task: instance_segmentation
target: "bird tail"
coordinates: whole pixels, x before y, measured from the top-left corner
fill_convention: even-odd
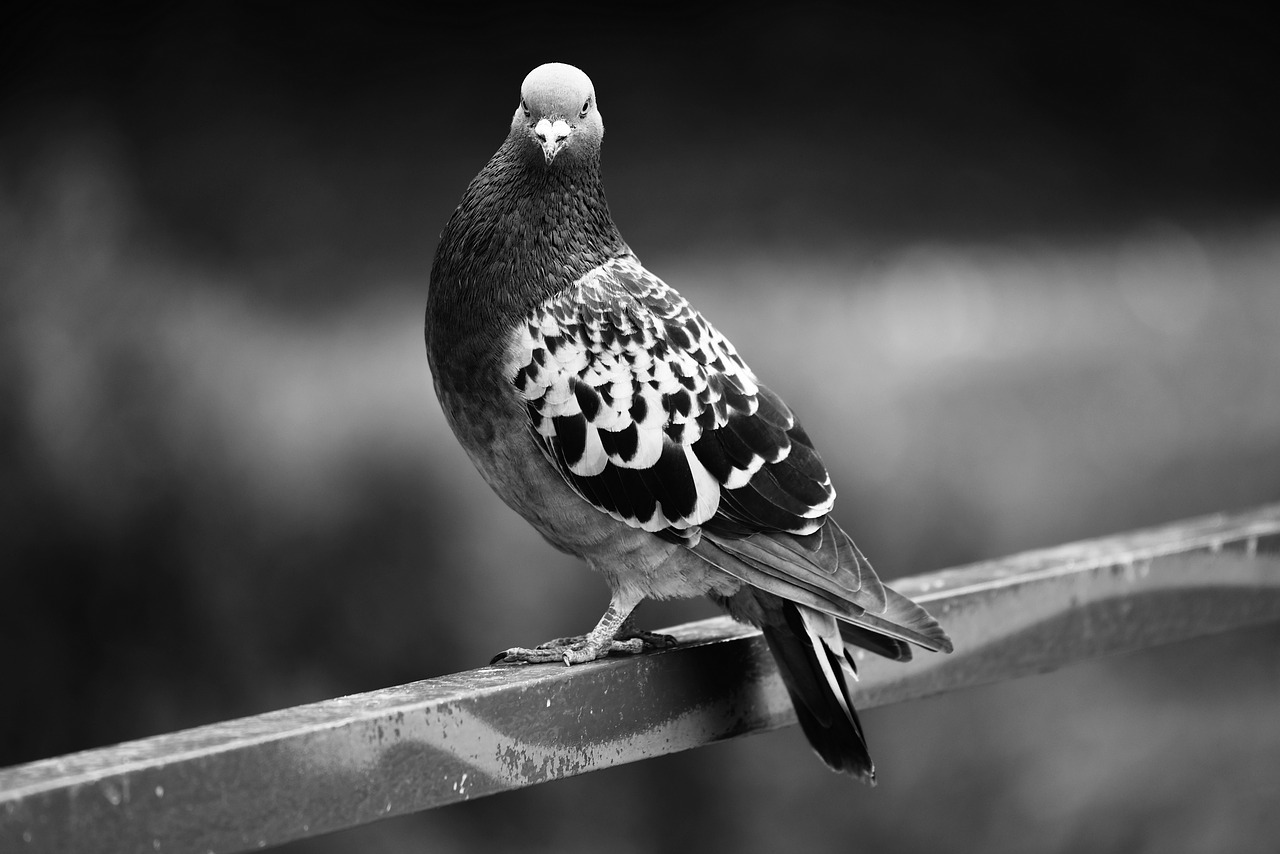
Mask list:
[[[951,652],[953,644],[937,621],[915,602],[883,584],[851,539],[830,519],[817,531],[804,537],[781,533],[761,534],[738,539],[706,533],[692,549],[697,555],[746,583],[733,597],[715,597],[734,617],[760,626],[794,705],[799,723],[816,752],[833,769],[875,784],[874,768],[852,699],[852,687],[858,676],[850,647],[860,647],[893,660],[906,661],[912,657],[911,643],[933,651]]]
[[[851,697],[852,686],[857,678],[856,666],[842,638],[842,628],[832,616],[760,591],[752,591],[766,616],[761,625],[764,637],[777,663],[803,732],[814,750],[832,770],[854,776],[874,786],[875,772],[860,722]]]

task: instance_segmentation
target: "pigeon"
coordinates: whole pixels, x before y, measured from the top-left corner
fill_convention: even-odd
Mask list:
[[[874,784],[875,771],[852,699],[856,646],[900,662],[911,658],[911,646],[950,653],[951,640],[927,611],[882,583],[854,542],[831,517],[835,494],[828,471],[790,406],[760,381],[732,343],[680,294],[642,265],[614,224],[602,187],[600,165],[603,123],[591,79],[572,65],[548,62],[526,75],[506,140],[471,182],[440,235],[430,275],[424,334],[434,387],[447,421],[477,469],[495,492],[556,548],[580,558],[606,579],[612,598],[599,623],[586,634],[500,652],[493,662],[581,664],[608,656],[671,646],[674,638],[636,629],[630,614],[643,599],[707,596],[735,618],[761,628],[810,745],[830,768]]]

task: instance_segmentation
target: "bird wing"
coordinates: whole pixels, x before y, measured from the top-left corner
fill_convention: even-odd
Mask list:
[[[575,493],[616,519],[676,542],[682,542],[708,561],[755,586],[879,632],[899,614],[907,618],[909,601],[885,589],[855,545],[828,516],[836,494],[825,466],[807,435],[783,399],[760,384],[735,347],[676,291],[649,272],[632,255],[613,259],[534,308],[520,327],[508,362],[508,375],[528,408],[529,424],[538,445]],[[890,635],[937,648],[931,632],[887,626]]]

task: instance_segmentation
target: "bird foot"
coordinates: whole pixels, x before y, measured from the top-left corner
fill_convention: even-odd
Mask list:
[[[628,628],[625,624],[623,630],[619,632],[615,639],[625,639],[630,640],[639,639],[642,643],[644,649],[665,649],[675,647],[678,643],[677,639],[672,635]]]
[[[643,651],[643,644],[641,640],[611,641],[598,645],[593,645],[581,639],[562,638],[542,644],[534,648],[512,648],[500,653],[491,660],[490,664],[503,663],[530,664],[560,662],[570,666],[607,657],[610,653],[633,654]],[[562,641],[575,641],[570,643],[562,643]]]
[[[611,640],[600,643],[593,643],[590,635],[559,638],[541,644],[534,648],[512,648],[495,655],[490,664],[505,663],[534,664],[560,661],[570,666],[606,657],[611,654],[637,655],[647,649],[659,649],[674,647],[678,641],[673,636],[638,630],[624,630]]]

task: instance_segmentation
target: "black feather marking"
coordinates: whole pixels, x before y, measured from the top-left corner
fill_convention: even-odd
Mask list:
[[[687,350],[691,348],[692,341],[687,331],[677,322],[669,321],[664,324],[664,328],[669,341],[680,350]]]
[[[568,467],[577,464],[582,458],[585,452],[587,424],[586,419],[580,414],[575,415],[557,416],[552,419],[554,425],[556,437]]]
[[[825,491],[821,491],[815,501],[810,501],[803,497],[794,493],[778,480],[777,473],[783,466],[773,465],[766,465],[754,475],[748,485],[734,492],[753,491],[771,504],[799,518],[803,518],[814,506],[824,503],[829,497]],[[812,486],[811,481],[804,482]]]
[[[580,476],[572,472],[565,457],[563,446],[559,439],[554,437],[543,441],[544,446],[549,450],[558,468],[569,484],[591,503],[603,508],[609,508],[611,503],[607,494],[597,482],[597,478]]]
[[[614,501],[603,481],[597,476],[580,476],[571,472],[565,464],[561,469],[567,476],[572,486],[584,497],[593,504],[606,510],[615,510]]]
[[[663,407],[670,414],[677,414],[686,417],[692,412],[693,399],[689,392],[685,389],[680,389],[670,394],[664,395],[663,400]]]
[[[716,435],[704,427],[703,435],[692,445],[693,453],[713,477],[722,484],[727,481],[734,466],[726,455],[724,448]]]
[[[658,497],[662,505],[664,513],[668,519],[682,518],[691,515],[697,504],[697,492],[695,483],[686,458],[680,446],[669,442],[664,442],[662,453],[653,467],[646,472],[645,481]]]
[[[744,413],[750,412],[751,406],[751,398],[746,393],[737,380],[729,374],[718,375],[722,380],[717,389],[721,394],[729,407]]]
[[[716,413],[713,405],[703,401],[699,401],[703,404],[701,410],[695,419],[701,429],[705,433],[710,432],[716,428]]]
[[[787,434],[763,419],[752,417],[731,417],[726,425],[726,429],[734,434],[756,454],[768,461],[776,460],[791,443]]]
[[[620,487],[627,495],[631,508],[631,516],[641,523],[647,523],[653,516],[657,507],[657,498],[645,472],[634,469],[616,467],[611,464],[605,467],[607,471],[611,469]]]
[[[634,458],[639,445],[638,428],[632,423],[618,431],[606,430],[599,430],[599,436],[602,446],[607,454],[628,462]]]
[[[633,395],[632,405],[629,411],[630,415],[634,423],[643,423],[648,413],[648,405],[643,396],[639,394]]]
[[[610,507],[625,518],[634,518],[636,512],[634,498],[632,491],[620,476],[620,470],[612,464],[606,464],[604,469],[599,475],[589,478],[596,482],[599,492],[607,493],[611,501]],[[649,516],[653,515],[651,510]]]
[[[715,438],[721,445],[727,458],[739,469],[748,469],[758,456],[741,438],[731,427],[733,422],[747,417],[737,414],[733,414],[722,428],[715,431]]]
[[[791,497],[802,507],[816,507],[824,504],[831,499],[831,488],[823,482],[813,479],[808,473],[791,465],[790,454],[787,459],[779,463],[765,465],[762,471],[782,492]],[[758,475],[750,481],[753,487],[757,487],[757,479],[765,480]]]
[[[594,421],[601,408],[601,400],[595,391],[586,383],[579,380],[575,377],[571,377],[570,381],[573,391],[584,416],[589,421]]]
[[[791,449],[786,459],[777,465],[784,465],[792,469],[798,474],[818,483],[826,482],[828,476],[826,467],[817,452],[808,444],[796,437],[794,429],[787,434],[792,437]]]
[[[664,432],[671,442],[677,445],[682,445],[684,442],[685,423],[668,423],[664,428]]]

